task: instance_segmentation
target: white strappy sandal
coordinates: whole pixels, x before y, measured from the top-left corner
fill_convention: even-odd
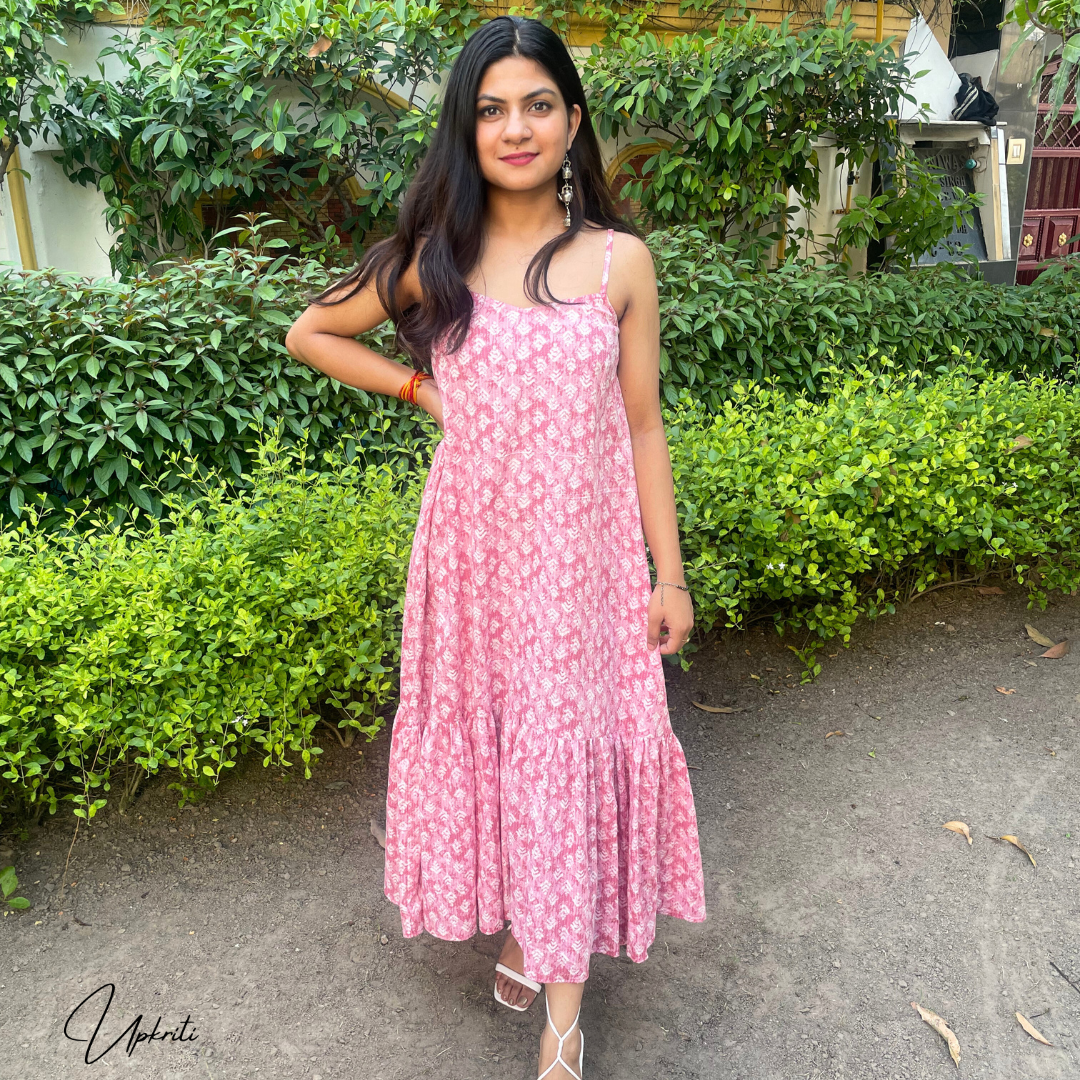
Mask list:
[[[565,1034],[560,1035],[551,1019],[547,996],[545,993],[545,1004],[547,1008],[548,1022],[559,1041],[555,1060],[540,1075],[536,1080],[543,1080],[557,1064],[562,1064],[563,1068],[576,1080],[582,1080],[582,1074],[584,1041],[583,1033],[580,1033],[580,1045],[578,1071],[575,1073],[569,1064],[561,1057],[561,1053],[564,1041],[570,1035],[580,1016],[580,1005],[574,1020]]]
[[[500,972],[509,978],[520,983],[538,995],[543,989],[542,985],[528,978],[521,973],[516,971],[501,963],[496,963],[496,972]],[[513,1005],[500,995],[497,984],[493,992],[496,1000],[507,1007],[519,1011],[526,1011],[530,1005]]]

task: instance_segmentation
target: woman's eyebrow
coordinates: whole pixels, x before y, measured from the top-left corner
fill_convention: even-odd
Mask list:
[[[550,88],[544,87],[531,91],[530,93],[523,95],[523,100],[529,100],[544,94],[554,95],[554,91]],[[478,95],[478,101],[486,100],[501,104],[506,103],[504,99],[491,94],[486,93]]]

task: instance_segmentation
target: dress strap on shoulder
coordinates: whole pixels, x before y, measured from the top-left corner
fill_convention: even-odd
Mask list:
[[[603,269],[601,287],[601,293],[606,296],[607,287],[614,234],[615,230],[609,229],[607,232],[607,241]]]

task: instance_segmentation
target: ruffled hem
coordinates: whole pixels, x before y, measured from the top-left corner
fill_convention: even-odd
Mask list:
[[[509,919],[524,953],[523,974],[539,982],[579,982],[587,979],[592,952],[644,962],[655,936],[657,913],[697,923],[706,919],[703,878],[694,801],[683,750],[671,729],[654,736],[567,738],[543,734],[515,739],[500,768],[494,722],[487,716],[421,725],[401,710],[392,733],[386,831],[385,895],[400,908],[403,936],[412,938],[424,930],[440,939],[458,941],[501,931]]]

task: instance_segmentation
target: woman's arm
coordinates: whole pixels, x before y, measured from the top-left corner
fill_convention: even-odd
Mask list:
[[[363,390],[395,397],[414,371],[412,367],[391,360],[353,339],[386,321],[390,317],[379,298],[374,282],[370,282],[361,292],[343,303],[330,306],[310,304],[288,331],[284,344],[291,356],[345,384]],[[441,395],[434,379],[421,381],[417,389],[417,403],[435,418],[441,429],[443,424]],[[399,289],[403,310],[419,298],[419,282],[415,261],[401,277]]]
[[[620,316],[620,356],[618,374],[630,430],[643,529],[656,570],[657,581],[685,585],[669,449],[660,407],[659,332],[659,304],[652,254],[642,241],[628,234],[615,233],[609,292],[611,303]],[[661,590],[657,585],[649,603],[648,648],[655,648],[659,641],[661,654],[676,653],[688,639],[693,622],[693,609],[688,592],[670,587],[663,591],[663,607],[660,603]]]

